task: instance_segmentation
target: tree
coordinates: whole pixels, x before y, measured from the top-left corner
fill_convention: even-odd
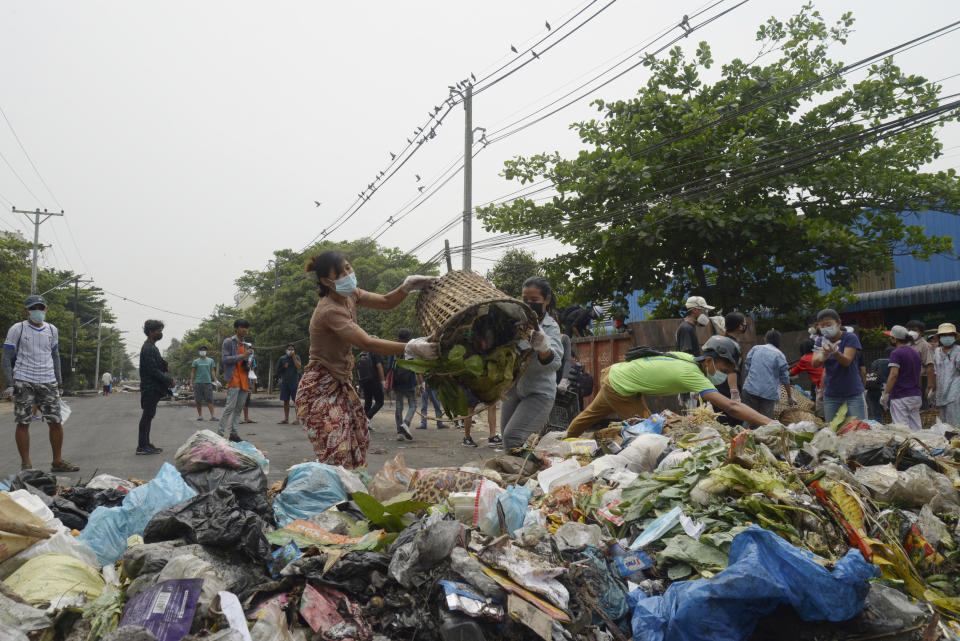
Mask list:
[[[485,276],[499,289],[510,296],[520,298],[522,291],[522,284],[529,277],[542,275],[543,270],[533,253],[522,249],[513,248],[508,250]]]
[[[690,59],[677,46],[663,59],[646,59],[652,76],[633,99],[594,102],[602,117],[572,125],[586,148],[569,160],[554,152],[507,161],[503,176],[526,184],[543,177],[555,182],[559,195],[543,205],[526,198],[478,211],[487,230],[550,235],[573,248],[546,265],[553,278],[571,278],[579,301],[613,299],[623,302],[625,293],[643,290],[642,304],[656,301],[660,315],[675,310],[678,302],[695,293],[726,309],[769,310],[777,314],[822,304],[814,273],[823,270],[834,288],[833,299],[844,293],[859,273],[891,269],[893,255],[909,254],[920,259],[954,251],[950,238],[930,236],[904,212],[934,209],[950,216],[960,213],[960,189],[955,171],[925,172],[920,169],[943,152],[935,128],[958,117],[955,108],[936,123],[877,138],[876,125],[938,107],[940,87],[919,76],[905,75],[889,58],[870,67],[865,78],[851,85],[827,54],[845,42],[854,21],[848,13],[830,27],[809,4],[786,22],[771,18],[757,30],[758,53],[749,63],[737,58],[722,66],[720,77],[713,85],[702,82],[700,72],[712,66],[710,45],[702,41]],[[763,67],[757,60],[779,56]]]

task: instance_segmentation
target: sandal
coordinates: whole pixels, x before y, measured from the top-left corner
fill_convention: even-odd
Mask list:
[[[79,471],[80,468],[65,460],[61,458],[60,460],[54,461],[51,465],[51,472],[74,472]]]
[[[282,420],[277,423],[281,425],[285,424],[289,424],[289,421],[287,420]]]

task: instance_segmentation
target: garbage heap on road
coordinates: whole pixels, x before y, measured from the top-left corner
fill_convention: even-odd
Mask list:
[[[960,582],[958,540],[960,444],[949,425],[915,432],[901,426],[840,419],[827,426],[804,422],[745,431],[723,425],[707,407],[683,417],[667,413],[617,424],[587,439],[563,440],[561,432],[532,437],[523,447],[471,467],[409,469],[400,454],[373,475],[312,462],[292,466],[283,482],[267,487],[268,459],[252,443],[229,443],[208,430],[195,433],[149,483],[100,475],[85,484],[67,487],[45,473],[30,469],[5,479],[0,505],[0,640],[274,641],[543,639],[569,641],[922,638],[960,638]]]

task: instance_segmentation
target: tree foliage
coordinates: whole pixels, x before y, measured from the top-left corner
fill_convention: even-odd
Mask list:
[[[522,249],[513,248],[506,251],[503,255],[486,275],[487,279],[492,282],[494,286],[510,296],[520,298],[522,291],[522,285],[525,280],[533,276],[539,276],[543,274],[543,270],[533,253]]]
[[[301,254],[288,249],[275,251],[271,266],[263,271],[247,270],[235,281],[241,295],[240,305],[253,302],[248,308],[220,307],[196,328],[186,333],[176,350],[167,349],[167,357],[175,376],[187,378],[199,345],[206,344],[210,347],[208,356],[220,361],[220,341],[233,334],[233,321],[242,315],[251,325],[247,340],[255,345],[257,372],[265,384],[271,362],[275,364],[287,344],[293,342],[304,364],[309,346],[309,321],[318,300],[316,275],[304,271],[307,258],[332,249],[345,253],[354,268],[360,289],[378,293],[387,293],[400,285],[406,276],[414,273],[437,274],[435,267],[428,267],[396,248],[383,247],[371,239],[364,239],[339,243],[326,241],[316,245]],[[416,334],[420,331],[416,318],[414,293],[393,311],[358,308],[358,323],[367,333],[395,341],[399,328],[408,327]]]
[[[479,213],[487,230],[551,235],[573,248],[547,264],[552,277],[570,279],[580,301],[619,298],[638,289],[646,293],[640,303],[657,302],[662,315],[693,292],[726,309],[769,310],[779,314],[824,303],[814,276],[823,270],[834,289],[831,299],[838,300],[860,273],[891,269],[893,256],[906,254],[921,259],[954,251],[950,238],[930,236],[907,212],[934,209],[950,216],[960,212],[960,190],[954,170],[932,173],[921,169],[943,152],[933,124],[850,148],[837,148],[837,136],[861,133],[871,126],[937,106],[940,87],[919,76],[904,74],[889,58],[868,68],[863,79],[851,82],[831,57],[846,41],[854,20],[847,13],[832,27],[808,4],[786,22],[772,17],[757,30],[758,49],[753,60],[734,59],[721,67],[719,80],[708,85],[700,74],[714,65],[710,47],[702,41],[690,57],[677,46],[663,59],[647,58],[650,78],[633,99],[594,102],[602,117],[573,124],[585,148],[573,159],[552,152],[507,161],[503,176],[526,184],[544,177],[556,183],[559,195],[542,205],[526,198],[482,209]],[[827,158],[810,155],[817,143],[833,150]],[[759,163],[783,157],[772,171]]]

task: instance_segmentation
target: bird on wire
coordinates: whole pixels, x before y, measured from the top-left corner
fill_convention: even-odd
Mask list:
[[[547,21],[545,21],[545,25],[547,30],[549,31],[551,30],[551,26],[549,22]]]
[[[319,201],[314,201],[317,208],[321,206],[321,202]]]
[[[513,53],[518,53],[518,51],[515,46],[511,45],[510,48]]]

